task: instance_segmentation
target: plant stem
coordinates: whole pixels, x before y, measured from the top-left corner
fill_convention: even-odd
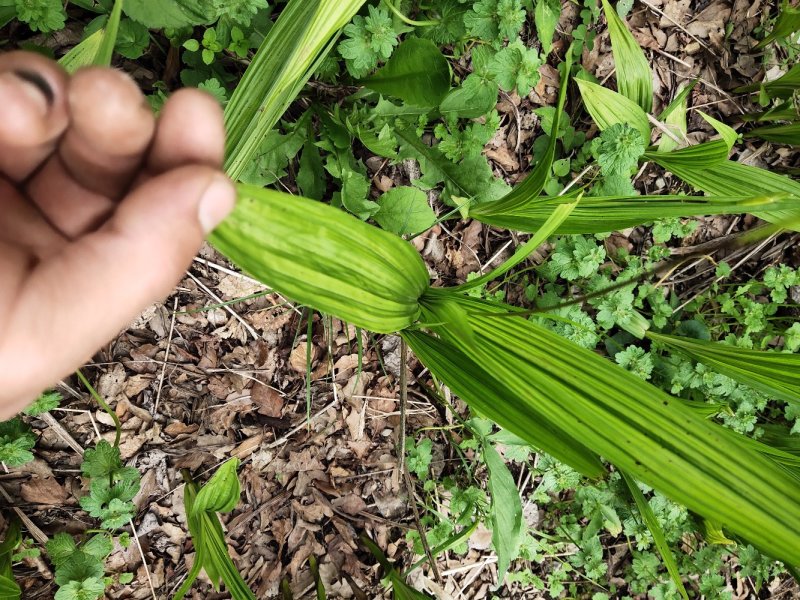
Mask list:
[[[114,423],[116,431],[114,447],[119,447],[121,435],[121,423],[118,416],[116,414],[98,393],[79,368],[76,372],[76,374],[82,384],[86,387],[90,394],[100,406],[110,417]]]
[[[436,26],[441,22],[438,20],[417,21],[409,18],[400,11],[396,7],[391,0],[384,0],[384,2],[387,6],[400,20],[409,25],[416,27]]]

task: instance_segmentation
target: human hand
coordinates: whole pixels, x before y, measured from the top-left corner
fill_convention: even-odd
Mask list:
[[[167,101],[157,121],[138,88],[129,77],[113,69],[87,68],[69,77],[55,62],[31,53],[13,52],[0,55],[0,419],[7,419],[33,401],[41,391],[74,370],[129,323],[143,308],[167,295],[191,261],[207,233],[223,219],[235,204],[235,189],[220,170],[224,149],[224,129],[220,107],[213,98],[196,90],[179,90]]]

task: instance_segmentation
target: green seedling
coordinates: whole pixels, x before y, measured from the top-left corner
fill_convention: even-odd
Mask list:
[[[234,565],[227,551],[225,536],[217,513],[226,513],[232,511],[238,503],[241,491],[237,473],[239,461],[235,458],[224,463],[204,486],[198,487],[185,471],[184,500],[189,528],[196,553],[193,565],[186,580],[174,595],[173,600],[181,600],[188,592],[203,569],[216,589],[223,583],[234,600],[255,600],[255,596],[249,589]]]

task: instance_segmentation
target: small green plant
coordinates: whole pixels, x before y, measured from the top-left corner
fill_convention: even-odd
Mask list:
[[[90,494],[80,499],[81,507],[92,516],[101,520],[101,527],[112,531],[125,525],[134,517],[136,509],[132,501],[139,490],[141,477],[138,469],[122,466],[119,448],[102,440],[94,448],[86,451],[82,465],[82,474],[90,479]]]
[[[255,596],[249,589],[234,565],[228,553],[224,533],[217,513],[229,513],[238,504],[241,491],[237,473],[239,461],[234,458],[223,464],[206,484],[200,488],[191,479],[187,472],[184,472],[185,483],[184,492],[184,499],[189,527],[196,553],[192,568],[186,580],[175,594],[173,600],[181,600],[188,592],[202,569],[208,575],[217,591],[222,581],[235,600],[255,600]]]
[[[52,410],[59,407],[63,399],[60,393],[56,391],[49,391],[40,395],[35,402],[28,406],[23,412],[29,416],[37,416],[41,414]]]
[[[94,600],[104,596],[105,589],[115,581],[105,573],[105,560],[112,551],[114,532],[131,521],[135,514],[135,507],[131,501],[140,488],[140,474],[137,469],[122,466],[119,448],[101,440],[95,447],[86,450],[81,468],[83,475],[89,479],[90,494],[80,499],[81,507],[93,517],[100,519],[102,528],[108,530],[95,534],[79,544],[67,533],[57,533],[46,545],[49,558],[56,568],[57,600]],[[118,539],[123,548],[130,544],[129,534],[123,532]],[[117,581],[122,584],[132,581],[131,575],[123,573],[118,576]]]
[[[47,553],[55,567],[55,582],[59,587],[54,600],[96,600],[104,596],[106,587],[112,583],[113,579],[106,576],[104,562],[113,549],[113,543],[110,533],[98,533],[77,544],[71,535],[64,533],[58,533],[46,545]]]
[[[21,596],[21,590],[14,578],[12,571],[12,564],[15,559],[15,550],[22,544],[21,525],[18,517],[10,520],[9,526],[6,530],[4,539],[0,545],[0,597],[4,600],[20,600]]]
[[[34,457],[31,451],[36,443],[36,436],[32,433],[31,428],[18,417],[8,421],[0,422],[0,461],[7,466],[12,467],[20,466],[32,461]]]

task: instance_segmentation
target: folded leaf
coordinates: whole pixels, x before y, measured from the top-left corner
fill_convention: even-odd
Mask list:
[[[616,71],[617,85],[620,93],[637,104],[646,113],[652,112],[653,92],[652,73],[649,62],[635,39],[608,0],[602,0],[603,7],[608,26]],[[650,138],[646,135],[645,140]]]
[[[537,324],[520,317],[498,315],[512,310],[472,298],[455,297],[449,292],[432,288],[422,299],[424,320],[439,339],[416,331],[403,334],[428,368],[468,404],[485,403],[480,391],[491,385],[503,402],[495,402],[493,413],[509,413],[502,421],[517,421],[511,414],[526,414],[542,428],[563,432],[556,438],[536,438],[534,430],[512,431],[549,453],[560,452],[577,443],[600,455],[638,479],[704,517],[717,520],[770,555],[793,564],[800,562],[800,483],[793,474],[749,444],[739,442],[740,436],[710,421],[667,394],[594,353],[569,342]],[[447,315],[461,309],[464,322],[472,331],[471,341],[462,335],[463,323],[452,329]],[[425,354],[430,347],[438,348],[436,355]]]
[[[428,286],[429,276],[425,265],[415,248],[406,241],[327,204],[271,190],[239,184],[240,198],[234,211],[211,237],[216,247],[254,277],[293,300],[376,332],[391,333],[412,325],[419,314],[418,298]]]
[[[603,130],[617,123],[626,123],[637,129],[645,141],[649,142],[651,135],[651,127],[645,111],[634,101],[621,94],[594,83],[581,79],[576,79],[584,102],[589,113],[599,128]]]
[[[776,143],[794,145],[800,145],[800,122],[794,122],[792,123],[760,127],[744,134],[745,138],[758,138]]]
[[[794,7],[784,0],[781,6],[779,15],[770,33],[755,46],[754,50],[760,50],[773,41],[780,39],[785,39],[800,29],[800,8]]]
[[[664,218],[722,214],[739,214],[745,212],[780,210],[796,216],[800,214],[800,204],[796,198],[780,192],[758,196],[688,196],[672,195],[650,196],[584,196],[579,203],[557,228],[557,232],[563,234],[597,233],[620,230]],[[474,218],[486,223],[519,231],[532,232],[539,230],[550,216],[554,208],[575,201],[573,196],[563,197],[538,197],[501,211],[494,203],[482,204],[474,208],[471,213]]]
[[[687,102],[688,96],[698,81],[696,79],[694,82],[681,88],[680,91],[676,96],[658,117],[672,134],[680,140],[685,140],[687,135]],[[661,152],[669,152],[677,148],[680,144],[667,135],[663,135],[658,142],[658,150]]]
[[[768,82],[756,83],[740,87],[734,90],[736,93],[753,92],[759,91],[771,99],[778,98],[785,99],[790,98],[797,89],[800,89],[800,64],[795,64],[782,76],[777,79]]]
[[[498,581],[502,583],[510,563],[518,557],[522,538],[522,508],[519,491],[512,475],[502,458],[489,441],[482,445],[484,459],[489,472],[488,487],[492,500],[491,520],[492,524],[492,541],[498,556]]]
[[[92,65],[101,66],[110,66],[118,35],[123,1],[116,0],[104,27],[94,32],[64,55],[59,61],[67,72],[73,73],[79,68]]]
[[[728,160],[712,166],[696,168],[688,164],[670,164],[669,169],[677,176],[693,187],[714,196],[725,196],[748,195],[757,196],[783,193],[791,196],[800,209],[800,184],[787,177],[763,169]],[[789,228],[797,230],[797,210],[780,208],[748,211],[760,218],[773,223],[777,223]],[[653,156],[652,161],[662,164],[660,157]]]
[[[665,537],[664,532],[658,520],[634,479],[624,471],[620,471],[638,510],[643,522],[651,533],[655,544],[669,573],[679,592],[685,600],[690,600],[682,580],[677,562]]]
[[[739,382],[754,388],[774,398],[794,403],[800,403],[800,355],[783,352],[772,352],[752,350],[721,343],[648,332],[648,337],[668,347],[678,351]]]
[[[291,0],[283,10],[242,77],[225,109],[225,122],[227,133],[225,170],[232,179],[237,180],[256,155],[263,140],[296,97],[302,87],[314,71],[316,65],[330,50],[330,41],[364,4],[365,0]]]

